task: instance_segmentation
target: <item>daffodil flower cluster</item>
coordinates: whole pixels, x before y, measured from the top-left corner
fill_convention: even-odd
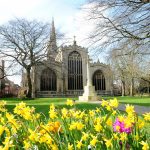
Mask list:
[[[38,150],[85,150],[89,149],[94,150],[108,149],[110,150],[125,149],[148,150],[150,146],[150,113],[148,112],[138,117],[132,105],[126,105],[125,112],[121,112],[117,110],[119,104],[117,99],[108,100],[103,100],[101,105],[95,109],[91,110],[82,110],[77,109],[76,104],[73,100],[69,99],[66,102],[66,107],[59,109],[53,104],[51,104],[48,112],[49,116],[48,118],[44,118],[40,113],[36,113],[36,111],[34,107],[27,106],[26,103],[22,102],[16,105],[13,112],[9,112],[6,108],[7,107],[6,102],[2,101],[0,103],[0,150]]]
[[[132,128],[134,127],[135,120],[136,118],[134,108],[135,107],[128,104],[126,106],[126,110],[125,108],[127,115],[128,116],[118,116],[118,117],[113,125],[114,131],[116,132],[120,132],[120,133],[124,132],[128,134],[132,132]]]

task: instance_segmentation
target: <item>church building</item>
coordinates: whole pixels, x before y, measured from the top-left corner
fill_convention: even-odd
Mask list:
[[[57,96],[55,97],[64,96],[78,96],[83,94],[84,86],[86,86],[87,82],[87,68],[88,50],[89,49],[79,46],[75,40],[75,38],[72,44],[73,45],[57,47],[56,35],[55,30],[54,21],[52,21],[52,24],[50,36],[50,42],[47,53],[47,58],[46,58],[44,63],[36,66],[33,68],[32,73],[33,93],[37,97],[52,97]],[[98,61],[93,63],[90,59],[90,71],[92,84],[95,86],[95,89],[98,95],[112,95],[112,74],[109,66]],[[22,75],[22,87],[26,87],[26,81],[24,75]]]

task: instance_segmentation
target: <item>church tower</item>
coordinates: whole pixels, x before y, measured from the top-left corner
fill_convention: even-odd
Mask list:
[[[51,29],[50,36],[50,40],[48,44],[48,48],[47,57],[50,58],[52,56],[56,54],[57,50],[56,37],[55,27],[54,23],[54,19],[52,19]]]

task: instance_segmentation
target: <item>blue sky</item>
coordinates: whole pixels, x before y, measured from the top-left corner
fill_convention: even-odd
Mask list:
[[[85,19],[86,14],[83,10],[79,9],[85,4],[86,0],[0,0],[0,25],[4,24],[10,20],[17,17],[18,18],[26,18],[32,20],[32,19],[36,19],[40,21],[47,22],[51,23],[52,17],[54,17],[55,23],[56,28],[60,30],[61,32],[65,33],[68,39],[70,39],[70,42],[73,42],[73,36],[76,36],[77,44],[82,46],[87,47],[87,41],[85,41],[91,31],[93,27],[93,25],[86,22]],[[14,83],[18,83],[20,82],[20,78],[19,77],[15,78],[18,80],[14,80],[14,76],[9,78],[16,82]]]
[[[30,19],[30,18],[33,19],[33,18],[38,19],[45,21],[50,21],[52,16],[53,16],[59,20],[58,22],[60,23],[65,22],[68,16],[72,16],[79,11],[80,6],[83,4],[84,4],[85,0],[0,0],[0,24],[6,22],[14,17],[24,17]]]
[[[52,17],[54,17],[55,23],[56,28],[67,35],[68,37],[73,38],[74,34],[77,38],[77,40],[82,41],[80,40],[84,37],[80,37],[81,35],[81,30],[82,32],[82,36],[86,34],[89,27],[85,27],[85,24],[83,20],[81,22],[81,18],[83,19],[82,15],[84,14],[82,10],[80,8],[85,4],[86,0],[0,0],[0,25],[5,23],[10,20],[14,18],[26,18],[32,20],[32,19],[36,19],[45,22],[51,23]],[[78,42],[81,43],[83,43],[82,42]],[[85,44],[81,45],[84,46],[84,45]]]

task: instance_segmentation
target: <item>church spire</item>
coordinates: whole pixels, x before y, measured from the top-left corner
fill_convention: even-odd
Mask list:
[[[75,40],[76,36],[74,36],[74,39],[73,44],[76,45],[76,38]]]
[[[48,47],[48,56],[52,55],[53,53],[51,52],[56,52],[57,50],[56,37],[55,27],[54,22],[54,18],[52,18],[51,29],[50,35],[50,39]]]

